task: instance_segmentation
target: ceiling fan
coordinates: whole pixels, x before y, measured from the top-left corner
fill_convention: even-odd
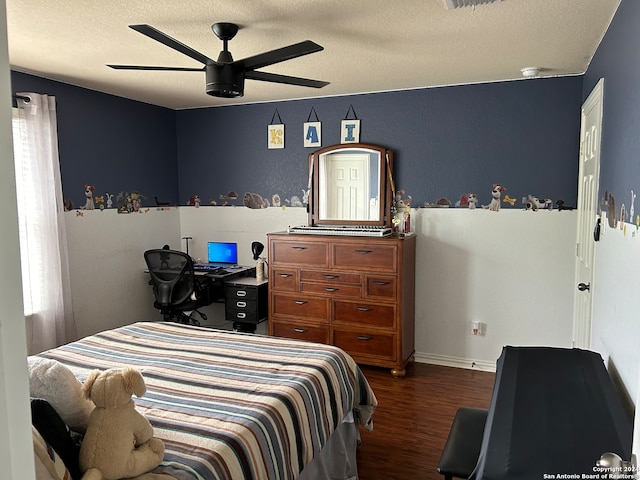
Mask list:
[[[130,28],[204,64],[202,68],[124,65],[106,65],[114,69],[127,70],[185,71],[206,71],[206,93],[213,96],[228,98],[241,97],[244,93],[244,80],[248,79],[317,88],[325,87],[329,82],[308,79],[271,73],[255,71],[260,68],[323,50],[323,47],[309,40],[234,61],[231,53],[228,49],[228,41],[234,38],[239,28],[236,24],[225,22],[212,24],[213,33],[223,42],[223,49],[216,60],[211,59],[197,51],[147,24],[129,25]]]

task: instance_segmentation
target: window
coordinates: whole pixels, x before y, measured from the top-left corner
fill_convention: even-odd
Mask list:
[[[38,218],[43,214],[34,203],[33,198],[28,192],[35,188],[30,179],[34,179],[34,164],[31,160],[29,148],[29,142],[25,141],[25,120],[20,118],[18,108],[12,108],[12,122],[13,132],[14,155],[16,178],[16,188],[18,212],[23,290],[24,314],[28,316],[42,310],[41,300],[42,296],[41,292],[44,282],[43,278],[39,278],[33,273],[39,270],[37,266],[42,264],[42,250],[37,243],[37,239],[27,234],[29,227],[38,228]]]

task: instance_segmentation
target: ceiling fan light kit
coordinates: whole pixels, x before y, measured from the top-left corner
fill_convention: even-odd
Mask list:
[[[244,82],[246,78],[254,80],[316,88],[321,88],[329,84],[328,82],[258,71],[257,69],[316,52],[322,51],[323,47],[309,40],[234,61],[231,53],[228,49],[228,41],[234,38],[239,28],[236,24],[225,22],[220,22],[212,25],[212,31],[223,43],[223,48],[216,61],[210,58],[149,25],[129,25],[130,28],[179,52],[204,64],[202,68],[168,67],[129,65],[106,65],[111,68],[122,70],[188,71],[205,71],[206,77],[206,94],[213,96],[227,98],[236,98],[244,95]]]

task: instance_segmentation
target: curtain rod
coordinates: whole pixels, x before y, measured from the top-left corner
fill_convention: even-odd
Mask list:
[[[27,96],[15,94],[14,93],[13,98],[17,99],[22,100],[26,103],[29,103],[31,100],[32,99],[28,96]]]

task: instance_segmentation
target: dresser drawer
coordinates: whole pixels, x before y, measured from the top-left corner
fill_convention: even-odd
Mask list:
[[[312,319],[319,322],[328,323],[329,299],[320,297],[293,296],[289,295],[274,294],[272,298],[274,315],[280,315],[298,318],[305,318]]]
[[[378,298],[391,301],[396,298],[396,277],[392,276],[375,276],[367,275],[365,282],[365,298]]]
[[[334,323],[347,323],[385,328],[395,328],[395,305],[379,305],[361,302],[334,301]]]
[[[375,270],[395,272],[397,268],[397,245],[379,245],[363,243],[353,243],[349,244],[333,244],[333,260],[335,268],[340,268],[356,270]]]
[[[285,268],[273,267],[271,270],[269,277],[269,283],[271,288],[275,290],[287,291],[291,291],[293,292],[298,291],[299,287],[298,270]]]
[[[361,275],[356,273],[348,273],[335,271],[328,271],[306,270],[302,269],[301,272],[301,281],[325,281],[334,284],[350,284],[361,285]]]
[[[301,291],[307,293],[314,293],[334,296],[358,298],[361,296],[361,289],[360,285],[347,285],[328,283],[315,283],[301,282]]]
[[[309,242],[299,241],[277,241],[272,243],[272,249],[269,260],[273,265],[282,264],[291,264],[317,266],[323,267],[328,267],[328,247],[326,243]]]
[[[389,360],[395,360],[396,356],[395,347],[395,335],[375,334],[369,333],[365,331],[352,331],[335,328],[333,330],[333,344],[341,348],[350,354],[356,356],[360,355],[372,357],[383,358]]]
[[[320,343],[329,343],[329,329],[328,325],[309,325],[274,321],[271,326],[273,336],[304,340]]]

